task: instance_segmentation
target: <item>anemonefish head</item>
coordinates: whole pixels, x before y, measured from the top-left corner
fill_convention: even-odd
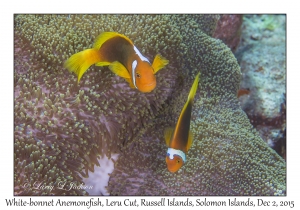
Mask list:
[[[156,78],[152,67],[148,61],[134,60],[132,64],[132,80],[133,84],[139,91],[144,92],[151,92],[156,86]]]
[[[169,159],[171,158],[168,156],[166,156],[166,161],[168,170],[173,173],[177,171],[181,168],[184,163],[181,157],[180,157],[176,155],[175,154],[173,159]]]
[[[185,153],[183,151],[171,148],[168,148],[166,159],[167,167],[169,171],[173,173],[179,170],[183,165],[185,161]]]

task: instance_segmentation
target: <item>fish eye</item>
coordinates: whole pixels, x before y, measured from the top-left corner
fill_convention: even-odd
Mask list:
[[[178,165],[180,162],[180,160],[177,160]]]
[[[139,73],[136,73],[136,75],[139,79],[141,77]]]

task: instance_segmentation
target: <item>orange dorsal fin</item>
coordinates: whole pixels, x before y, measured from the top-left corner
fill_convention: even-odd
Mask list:
[[[131,45],[133,45],[132,41],[127,37],[124,35],[120,34],[116,32],[104,32],[102,33],[97,37],[93,47],[94,49],[98,49],[99,50],[103,44],[104,43],[108,40],[117,36],[121,37],[128,41]]]
[[[125,67],[125,66],[120,63],[121,62],[116,61],[112,62],[109,66],[109,69],[117,75],[123,78],[130,78],[130,74],[129,73]]]
[[[169,61],[163,57],[161,55],[157,54],[154,59],[152,65],[152,69],[153,67],[154,74],[164,67],[169,63]]]
[[[174,128],[170,127],[169,127],[165,129],[164,134],[165,139],[167,147],[168,146],[170,146],[170,141],[172,137],[174,130]]]
[[[192,144],[193,140],[193,133],[189,130],[188,140],[186,150],[187,152],[189,150]]]
[[[73,55],[64,63],[64,67],[68,69],[70,72],[74,72],[78,77],[78,83],[85,72],[90,66],[100,61],[101,59],[100,55],[98,50],[92,49],[88,49],[83,51],[82,51]]]

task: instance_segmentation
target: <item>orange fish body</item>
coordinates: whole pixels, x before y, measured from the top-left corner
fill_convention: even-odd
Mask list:
[[[194,98],[198,85],[200,73],[196,77],[193,84],[189,94],[188,99],[183,108],[178,119],[175,129],[171,128],[167,128],[165,131],[165,138],[168,149],[166,159],[167,167],[169,171],[173,173],[179,170],[183,165],[186,161],[186,153],[190,148],[192,144],[192,134],[190,131],[190,124],[192,107]]]
[[[70,71],[75,73],[78,77],[78,82],[89,67],[94,64],[97,66],[109,66],[110,70],[119,76],[122,77],[129,83],[130,87],[135,88],[142,92],[151,92],[156,86],[156,80],[155,73],[168,64],[168,60],[157,54],[154,59],[152,66],[147,58],[143,56],[130,39],[123,35],[115,32],[104,32],[96,38],[93,48],[82,51],[73,55],[65,62],[64,66]]]

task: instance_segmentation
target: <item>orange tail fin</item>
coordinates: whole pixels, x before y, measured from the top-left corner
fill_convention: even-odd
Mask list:
[[[96,63],[101,61],[101,59],[99,51],[95,49],[88,49],[83,51],[82,51],[73,55],[64,63],[64,67],[68,69],[70,72],[74,72],[78,77],[78,83],[85,72],[90,66]]]

